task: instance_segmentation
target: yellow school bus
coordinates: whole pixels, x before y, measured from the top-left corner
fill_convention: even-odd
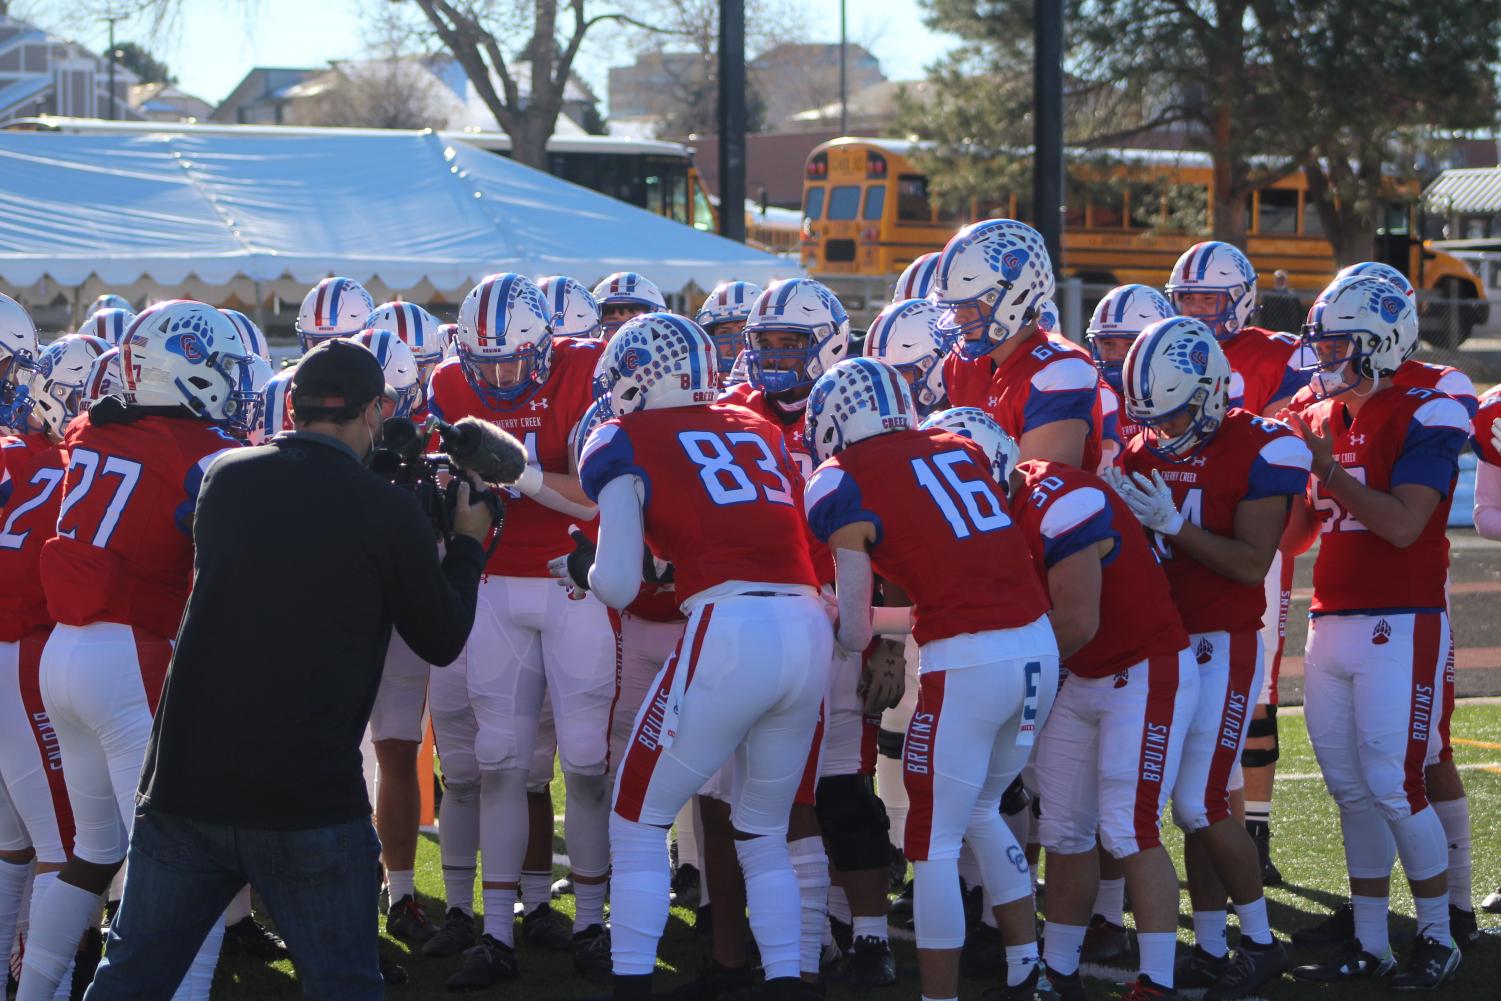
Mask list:
[[[815,147],[805,164],[801,261],[815,275],[894,275],[917,255],[941,248],[957,227],[976,219],[998,216],[1031,221],[1030,196],[1003,193],[956,211],[941,204],[930,190],[929,179],[911,159],[916,143],[889,139],[837,138]],[[1113,167],[1074,167],[1069,178],[1060,273],[1107,285],[1135,282],[1161,287],[1180,253],[1205,235],[1182,227],[1173,232],[1173,207],[1197,206],[1199,220],[1207,219],[1213,177],[1210,156],[1195,152],[1130,149],[1112,151]],[[1322,289],[1336,271],[1334,257],[1299,171],[1252,195],[1247,202],[1247,251],[1259,273],[1287,270],[1291,287],[1302,290]],[[1480,282],[1461,260],[1420,241],[1416,200],[1394,199],[1389,203],[1375,255],[1408,275],[1416,286],[1453,300],[1482,298]],[[1476,322],[1475,310],[1464,310],[1468,326]]]

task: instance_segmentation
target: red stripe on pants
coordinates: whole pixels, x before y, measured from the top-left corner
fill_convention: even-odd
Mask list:
[[[1414,613],[1412,678],[1407,747],[1404,764],[1404,790],[1411,813],[1416,814],[1428,805],[1424,773],[1431,728],[1439,724],[1442,708],[1441,671],[1443,666],[1438,657],[1442,628],[1439,613]]]
[[[133,633],[143,686],[149,710],[154,718],[164,686],[172,655],[172,642],[145,630],[132,626]]]
[[[652,774],[661,755],[660,730],[653,734],[647,731],[653,720],[660,727],[676,673],[679,669],[686,671],[685,688],[691,682],[711,618],[714,605],[710,602],[701,609],[690,642],[687,631],[679,640],[659,688],[650,696],[647,709],[625,753],[613,810],[627,820],[639,821]],[[685,665],[680,661],[686,640],[690,655]]]
[[[910,803],[905,838],[904,853],[910,861],[927,860],[931,842],[934,805],[934,756],[946,685],[946,672],[936,671],[921,675],[918,704],[908,728],[903,749],[903,779]]]
[[[1169,740],[1174,719],[1175,703],[1179,685],[1179,658],[1177,654],[1150,657],[1147,662],[1147,694],[1140,745],[1133,822],[1138,850],[1143,850],[1160,845],[1160,807],[1165,782]]]
[[[876,759],[878,749],[877,740],[880,728],[881,715],[877,714],[862,714],[861,723],[861,738],[858,775],[874,775]]]
[[[63,848],[68,859],[72,858],[75,832],[74,821],[66,787],[58,738],[51,724],[40,693],[39,671],[42,652],[53,626],[46,626],[30,633],[19,641],[18,648],[20,698],[35,742],[48,785],[53,810]]]
[[[1242,632],[1229,635],[1229,669],[1227,687],[1219,718],[1219,727],[1208,773],[1205,792],[1206,816],[1211,825],[1230,817],[1228,783],[1234,765],[1238,759],[1240,745],[1258,694],[1251,690],[1257,668],[1258,632]]]
[[[1275,648],[1268,657],[1267,671],[1270,675],[1268,705],[1279,705],[1278,683],[1280,676],[1280,667],[1286,643],[1286,627],[1295,572],[1295,556],[1284,550],[1282,556],[1277,608],[1278,623]]]
[[[612,608],[607,608],[607,614],[614,635],[615,653],[615,685],[605,729],[606,757],[606,768],[607,774],[613,763],[611,759],[611,739],[614,721],[622,691],[623,673],[623,644],[621,612]]]

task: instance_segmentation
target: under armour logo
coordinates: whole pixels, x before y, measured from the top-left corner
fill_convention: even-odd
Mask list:
[[[999,403],[999,397],[993,396],[987,398],[987,407],[993,409],[997,407]]]
[[[1204,456],[1195,456],[1189,460],[1191,465],[1198,467],[1204,467],[1207,463],[1207,458]]]
[[[1354,434],[1347,436],[1347,442],[1351,445],[1363,445],[1366,441],[1366,434]]]
[[[529,401],[529,408],[534,411],[547,409],[550,402],[548,398],[540,398]]]
[[[1373,630],[1371,642],[1375,645],[1383,645],[1389,642],[1391,631],[1391,627],[1383,617],[1378,622]]]

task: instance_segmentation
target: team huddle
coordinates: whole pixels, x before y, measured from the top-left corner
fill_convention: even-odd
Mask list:
[[[1300,336],[1252,327],[1257,273],[1239,249],[1213,241],[1185,251],[1165,289],[1115,287],[1096,305],[1082,348],[1059,334],[1053,268],[1040,235],[1024,223],[977,222],[910,266],[861,341],[836,296],[814,279],[720,284],[693,318],[673,314],[648,278],[619,272],[591,290],[573,278],[490,274],[467,295],[452,326],[410,302],[379,304],[352,279],[328,278],[307,294],[296,326],[304,350],[336,336],[357,339],[382,363],[393,417],[489,420],[524,444],[530,464],[508,494],[466,651],[451,667],[429,668],[394,634],[371,720],[388,931],[432,960],[455,959],[450,990],[478,990],[518,978],[527,948],[570,952],[576,973],[625,999],[648,998],[670,901],[695,906],[713,958],[676,997],[818,998],[824,968],[837,961],[857,991],[896,981],[887,927],[911,912],[923,999],[957,999],[960,975],[993,978],[995,999],[1083,998],[1082,962],[1135,962],[1132,1001],[1200,988],[1211,1001],[1260,995],[1286,973],[1309,982],[1381,977],[1406,990],[1441,987],[1477,936],[1470,890],[1468,806],[1447,745],[1454,684],[1445,529],[1461,452],[1473,444],[1483,459],[1478,497],[1501,505],[1501,393],[1479,398],[1461,372],[1416,362],[1419,314],[1410,283],[1377,263],[1348,267],[1319,295]],[[216,456],[294,429],[290,368],[274,374],[266,338],[246,315],[178,299],[132,314],[124,300],[101,302],[81,331],[43,345],[22,307],[0,302],[0,685],[0,944],[20,954],[20,1001],[69,997],[126,854],[139,773],[191,578],[195,494]],[[1344,835],[1351,901],[1293,940],[1330,948],[1325,960],[1296,968],[1271,927],[1262,887],[1281,881],[1269,851],[1279,663],[1295,558],[1318,541],[1305,675],[1306,724]],[[418,746],[430,718],[443,774],[439,822],[445,913],[433,921],[415,898]],[[222,942],[270,958],[286,950],[251,914],[247,887],[207,938],[176,996],[207,1000]],[[1401,966],[1387,939],[1389,878],[1399,855],[1413,895],[1419,932]],[[1195,945],[1178,954],[1179,872],[1160,835],[1168,807],[1183,837]],[[554,762],[563,774],[569,879],[553,886]],[[572,926],[550,903],[561,891],[576,898]]]

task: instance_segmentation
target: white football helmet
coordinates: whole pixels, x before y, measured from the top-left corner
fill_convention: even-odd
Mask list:
[[[1128,418],[1141,426],[1144,445],[1156,454],[1175,460],[1186,458],[1211,439],[1220,426],[1227,410],[1231,368],[1210,327],[1195,317],[1173,317],[1150,324],[1129,349],[1123,371],[1123,406]]]
[[[988,219],[962,228],[949,242],[941,253],[930,295],[944,312],[939,332],[950,339],[964,358],[982,358],[1039,318],[1044,303],[1053,297],[1055,286],[1052,264],[1041,235],[1031,227],[1011,219]]]
[[[483,401],[492,406],[507,406],[533,392],[548,380],[552,356],[551,314],[542,292],[528,279],[516,273],[499,273],[486,277],[469,292],[460,307],[456,346],[466,379]]]
[[[84,408],[90,374],[98,358],[111,349],[111,345],[101,338],[88,334],[74,334],[61,337],[48,344],[39,355],[36,369],[31,375],[30,394],[33,414],[50,434],[59,438],[70,421]]]
[[[746,351],[742,348],[737,354],[728,374],[724,379],[724,387],[727,388],[748,383],[748,364],[746,360]]]
[[[442,358],[457,357],[458,324],[454,323],[440,324],[437,330],[438,338],[442,346]]]
[[[607,399],[610,412],[617,416],[645,409],[658,409],[713,403],[718,397],[718,368],[712,339],[694,321],[664,311],[633,317],[622,325],[605,348],[595,368],[595,399]]]
[[[1396,268],[1382,262],[1364,262],[1343,268],[1335,277],[1334,281],[1320,293],[1317,302],[1324,301],[1343,285],[1360,278],[1377,278],[1388,282],[1399,289],[1411,300],[1416,301],[1416,290],[1406,276]],[[1417,325],[1410,328],[1403,324],[1398,331],[1403,335],[1403,362],[1414,356],[1420,347],[1419,331]]]
[[[252,354],[248,359],[250,398],[240,414],[230,422],[230,430],[251,445],[259,445],[266,439],[266,432],[264,420],[265,388],[275,374],[269,361]]]
[[[610,405],[610,400],[608,396],[595,399],[586,410],[571,434],[572,451],[576,467],[581,465],[584,447],[592,433],[601,425],[615,416]]]
[[[235,325],[216,308],[191,300],[172,300],[154,305],[139,315],[122,344],[120,362],[123,395],[127,403],[149,406],[184,406],[200,417],[215,421],[236,421],[249,405],[251,373],[246,352]]]
[[[107,396],[120,394],[122,381],[119,366],[120,349],[116,346],[104,352],[93,362],[87,380],[83,406],[90,406]]]
[[[633,272],[617,272],[607,277],[597,284],[592,292],[602,317],[610,306],[625,306],[634,310],[634,315],[668,310],[665,298],[657,286],[640,274]],[[612,319],[607,321],[602,320],[602,337],[609,340],[625,320]]]
[[[937,327],[941,313],[936,304],[925,298],[912,298],[893,303],[884,308],[871,324],[864,341],[864,355],[885,362],[898,370],[909,383],[919,416],[925,416],[946,399],[946,390],[943,381],[943,361],[952,344],[938,334]]]
[[[386,383],[396,391],[396,407],[392,416],[409,417],[415,407],[419,405],[422,395],[422,389],[419,379],[419,369],[410,347],[393,331],[368,328],[349,338],[370,350],[381,364]]]
[[[40,349],[36,328],[28,313],[17,301],[0,293],[0,428],[24,429],[29,405],[29,378],[35,368]]]
[[[927,298],[932,289],[941,251],[935,251],[920,255],[907,265],[896,282],[890,302],[895,303],[914,298]]]
[[[86,320],[102,309],[121,309],[134,315],[134,310],[130,302],[119,294],[105,293],[96,297],[90,305],[86,314]]]
[[[1119,352],[1119,357],[1108,358],[1102,348],[1104,342],[1134,341],[1151,323],[1176,315],[1171,304],[1163,294],[1146,285],[1130,284],[1114,287],[1097,303],[1086,330],[1086,342],[1102,378],[1120,395],[1123,391],[1121,382],[1125,351],[1130,343],[1117,345],[1111,353]]]
[[[728,377],[744,344],[743,329],[750,316],[752,305],[764,289],[754,283],[743,281],[720,282],[708,295],[698,311],[696,320],[715,342],[721,375]]]
[[[112,307],[107,307],[98,310],[91,315],[78,330],[78,334],[96,337],[105,341],[111,346],[118,346],[137,315],[129,310]]]
[[[922,422],[921,429],[938,428],[971,440],[979,444],[991,461],[991,473],[1003,491],[1009,493],[1009,478],[1020,459],[1019,448],[1013,438],[986,412],[976,407],[960,407],[935,412]]]
[[[304,353],[319,342],[337,337],[345,337],[357,333],[366,326],[366,321],[375,306],[372,296],[361,284],[349,278],[332,277],[321,280],[304,298],[296,324],[296,331]]]
[[[863,357],[842,360],[817,379],[809,396],[804,433],[805,443],[818,462],[823,462],[854,443],[885,433],[915,429],[918,425],[918,419],[907,382],[894,367],[878,360]]]
[[[425,403],[428,384],[433,370],[444,358],[448,340],[445,334],[445,328],[434,315],[414,303],[395,301],[379,305],[366,320],[366,328],[388,330],[396,334],[409,348],[417,366],[418,397],[412,410],[419,410]]]
[[[1176,261],[1164,290],[1178,315],[1195,317],[1209,326],[1218,339],[1227,339],[1245,327],[1256,304],[1257,274],[1245,254],[1233,245],[1218,241],[1206,241],[1194,245]],[[1179,296],[1205,293],[1218,296],[1215,308],[1188,311]]]
[[[269,363],[271,359],[269,344],[263,332],[244,312],[231,309],[221,309],[220,312],[230,319],[239,334],[247,354],[255,356]]]
[[[576,279],[566,276],[556,275],[543,278],[537,283],[552,311],[551,325],[555,336],[565,336],[583,338],[599,338],[602,332],[598,305],[589,289]]]
[[[1302,332],[1303,343],[1319,360],[1308,368],[1312,375],[1309,385],[1319,400],[1353,389],[1365,379],[1375,384],[1394,373],[1406,358],[1409,343],[1416,344],[1419,324],[1415,302],[1383,278],[1365,277],[1336,283],[1336,287],[1312,306]]]
[[[744,330],[747,380],[755,387],[771,394],[791,394],[810,389],[815,381],[848,355],[849,347],[849,318],[843,306],[830,290],[813,278],[795,278],[775,282],[756,298]],[[802,347],[772,348],[765,344],[766,335],[786,331],[805,338]]]

